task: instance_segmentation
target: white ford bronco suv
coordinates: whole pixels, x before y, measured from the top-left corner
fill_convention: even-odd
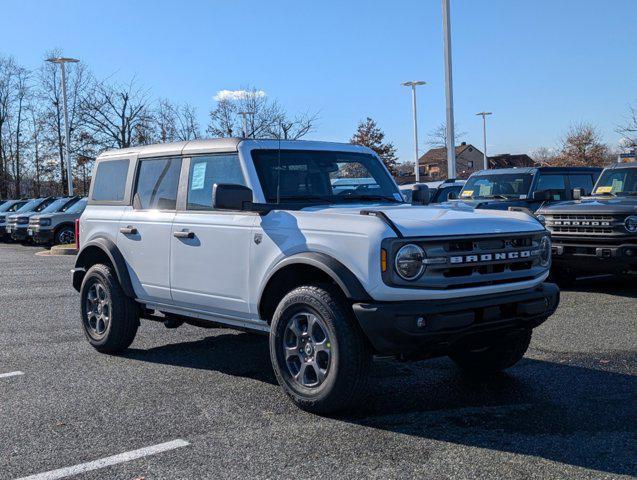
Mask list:
[[[87,205],[79,223],[80,248],[73,271],[73,286],[80,292],[82,324],[89,343],[100,352],[119,353],[132,344],[141,318],[160,321],[173,328],[185,323],[200,326],[221,326],[269,334],[271,362],[281,387],[300,408],[324,414],[351,406],[364,393],[369,366],[374,355],[413,359],[448,355],[465,371],[482,374],[507,368],[522,358],[529,344],[532,330],[554,313],[560,299],[557,286],[545,282],[552,261],[549,234],[537,220],[524,213],[406,204],[388,171],[372,150],[359,146],[335,143],[225,138],[140,147],[106,152],[97,159]],[[414,204],[426,198],[426,189],[414,193]]]

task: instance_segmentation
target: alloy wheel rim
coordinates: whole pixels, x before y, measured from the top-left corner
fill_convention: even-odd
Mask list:
[[[296,384],[308,388],[315,388],[324,383],[329,373],[332,356],[331,347],[332,347],[327,327],[323,320],[318,316],[312,313],[303,311],[295,314],[288,320],[283,337],[283,350],[286,367],[292,379]]]
[[[68,229],[64,230],[60,233],[59,238],[61,244],[67,244],[74,243],[75,241],[75,236],[74,232]]]
[[[86,322],[91,334],[97,338],[103,337],[108,329],[110,323],[111,313],[111,304],[110,297],[104,286],[99,282],[95,282],[90,287],[87,294],[86,303]]]

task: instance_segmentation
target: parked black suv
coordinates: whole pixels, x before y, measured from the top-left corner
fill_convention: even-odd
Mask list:
[[[594,185],[602,170],[601,168],[587,167],[525,167],[516,168],[484,170],[476,172],[470,176],[459,195],[459,199],[452,202],[461,202],[477,208],[485,209],[506,210],[512,207],[516,209],[523,209],[534,212],[545,203],[572,200],[572,190],[578,188],[587,193],[591,193]]]
[[[553,276],[563,284],[571,282],[577,274],[604,273],[637,273],[637,162],[615,164],[605,169],[596,184],[592,195],[581,198],[544,207],[537,211],[537,215],[545,221],[547,229],[551,232],[553,244]],[[580,196],[575,191],[575,197]]]

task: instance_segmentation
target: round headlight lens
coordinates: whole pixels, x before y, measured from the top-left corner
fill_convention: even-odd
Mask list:
[[[400,248],[396,255],[395,262],[395,268],[399,276],[404,279],[409,281],[414,280],[420,276],[426,267],[423,262],[425,258],[425,253],[422,248],[414,244],[407,244]]]
[[[626,230],[632,233],[636,233],[637,231],[637,216],[633,215],[629,216],[625,219],[625,226]]]
[[[40,219],[39,221],[39,225],[42,226],[50,226],[51,224],[51,219]]]
[[[544,215],[539,214],[539,215],[536,216],[537,221],[540,223],[544,226],[546,225],[546,219]]]
[[[549,236],[545,236],[541,238],[540,247],[540,264],[544,267],[548,267],[550,263],[551,259],[551,242]]]

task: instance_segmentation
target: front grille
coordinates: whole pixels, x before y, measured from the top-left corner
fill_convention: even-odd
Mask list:
[[[554,214],[552,215],[545,215],[547,229],[554,234],[596,235],[609,235],[625,233],[623,217],[618,217],[610,215],[578,214]]]
[[[539,232],[530,234],[515,234],[492,237],[456,238],[441,239],[429,238],[404,240],[419,245],[425,250],[427,258],[431,261],[420,278],[413,282],[405,281],[395,274],[385,280],[410,288],[457,289],[524,281],[536,278],[547,270],[540,265],[540,242],[543,234]],[[395,255],[397,249],[391,252]]]

